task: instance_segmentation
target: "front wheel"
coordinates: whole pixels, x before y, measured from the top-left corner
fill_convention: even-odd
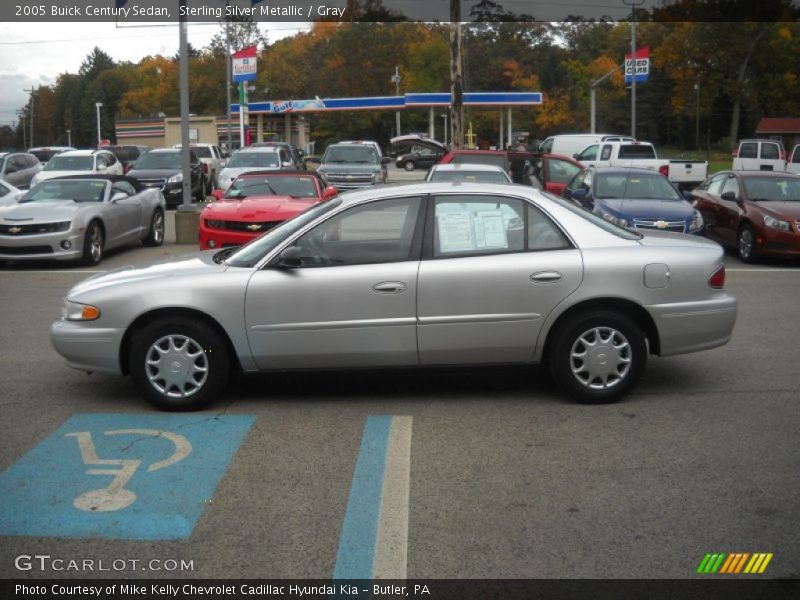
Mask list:
[[[416,166],[414,162],[413,161],[410,161],[406,162],[404,167],[406,171],[414,171]]]
[[[96,221],[92,221],[87,228],[84,236],[83,249],[81,260],[82,265],[93,266],[99,264],[102,259],[104,248],[104,234],[101,225]]]
[[[229,378],[229,359],[227,346],[218,333],[203,322],[182,318],[157,320],[134,335],[130,355],[129,369],[137,385],[149,401],[158,408],[175,411],[199,409],[213,401],[221,394]]]
[[[737,239],[737,248],[740,259],[745,263],[753,263],[756,257],[755,244],[755,235],[753,229],[750,225],[743,225],[739,231]]]
[[[560,388],[580,403],[607,403],[616,401],[630,391],[643,372],[647,358],[647,346],[644,334],[636,324],[622,314],[609,311],[598,311],[575,315],[554,331],[554,341],[548,358],[551,374]]]

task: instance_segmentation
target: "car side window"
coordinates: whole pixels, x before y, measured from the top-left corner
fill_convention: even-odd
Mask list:
[[[351,208],[328,219],[297,239],[294,244],[300,248],[301,259],[304,266],[338,266],[406,261],[412,259],[414,234],[421,205],[421,198],[412,197],[377,201]]]
[[[758,146],[758,142],[747,142],[741,144],[738,155],[739,158],[757,158]]]
[[[740,197],[738,181],[735,176],[728,176],[725,180],[722,190],[721,195],[727,192],[733,192],[736,198]]]
[[[588,160],[596,160],[598,151],[598,145],[591,145],[583,150],[578,157],[577,160],[581,161]]]
[[[118,181],[113,184],[111,190],[111,194],[112,198],[115,193],[120,192],[127,194],[128,196],[132,196],[136,194],[136,190],[131,184],[126,181]]]
[[[104,153],[104,157],[108,165],[111,166],[115,165],[117,163],[117,159],[113,153]]]
[[[605,161],[610,159],[611,154],[612,150],[612,146],[608,145],[604,145],[602,151],[600,160],[601,160]]]
[[[27,168],[34,168],[38,165],[40,164],[38,159],[34,156],[29,154],[30,155],[25,155],[25,160],[27,164]]]
[[[498,254],[525,250],[525,241],[523,201],[518,199],[492,196],[463,196],[436,197],[434,204],[433,253],[435,258],[453,257],[467,255]]]
[[[726,176],[722,175],[719,175],[714,177],[709,181],[706,189],[709,194],[712,194],[717,196],[721,195],[721,191],[723,184],[725,181]]]
[[[761,143],[761,159],[779,159],[779,149],[777,144],[773,143]]]
[[[550,158],[548,164],[550,182],[565,183],[573,179],[576,174],[580,171],[580,167],[572,163],[562,160]]]
[[[543,250],[553,250],[571,248],[570,244],[561,231],[549,217],[537,207],[529,204],[527,208],[527,248],[534,251]]]

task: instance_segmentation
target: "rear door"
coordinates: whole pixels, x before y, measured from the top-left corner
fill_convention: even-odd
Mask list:
[[[759,157],[759,162],[758,169],[772,171],[785,171],[786,167],[785,154],[783,150],[782,145],[777,142],[764,141],[766,142],[760,142]]]
[[[791,157],[788,162],[786,167],[786,171],[797,174],[800,174],[800,143],[794,147]]]
[[[581,170],[581,166],[573,162],[558,158],[552,157],[544,157],[544,163],[545,179],[544,186],[545,190],[560,196],[569,181],[570,182]]]
[[[582,277],[582,262],[580,254],[545,213],[522,199],[500,195],[443,194],[434,198],[427,222],[424,258],[420,264],[418,284],[418,339],[420,363],[424,365],[442,364],[519,363],[531,360],[544,319],[556,305],[577,288]]]

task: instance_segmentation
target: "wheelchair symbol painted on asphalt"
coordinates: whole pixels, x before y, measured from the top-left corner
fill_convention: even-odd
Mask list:
[[[135,493],[125,487],[140,466],[142,461],[137,459],[99,459],[90,431],[66,433],[65,437],[76,437],[84,465],[99,467],[86,470],[87,475],[114,475],[113,479],[107,487],[88,491],[78,496],[73,503],[75,507],[81,510],[102,512],[119,510],[128,507],[138,498]],[[151,464],[147,470],[149,472],[156,471],[174,464],[186,458],[192,451],[192,445],[184,436],[166,431],[146,429],[125,429],[127,430],[105,431],[104,435],[134,435],[166,438],[175,445],[175,452],[166,459]]]

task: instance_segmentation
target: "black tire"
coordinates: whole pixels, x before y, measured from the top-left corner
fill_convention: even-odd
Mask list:
[[[150,247],[153,247],[162,245],[164,238],[165,227],[164,214],[159,207],[154,211],[149,230],[147,236],[142,241],[143,245]]]
[[[196,197],[195,195],[195,200],[199,202],[204,202],[207,194],[207,182],[205,176],[201,176],[200,184]]]
[[[412,161],[407,161],[404,166],[405,170],[411,172],[409,171],[414,171],[416,167],[415,163]]]
[[[102,227],[98,221],[93,221],[88,224],[84,237],[83,246],[83,252],[80,261],[83,265],[90,266],[94,266],[100,263],[102,259],[104,251],[104,232]]]
[[[175,411],[197,410],[216,400],[224,389],[228,381],[230,368],[228,349],[224,341],[216,331],[203,322],[187,318],[158,319],[134,334],[129,359],[129,369],[136,384],[149,402],[162,410]],[[166,363],[171,370],[165,374],[174,376],[174,381],[161,376]]]
[[[644,371],[647,359],[647,346],[644,334],[635,323],[625,316],[616,312],[600,310],[576,314],[569,318],[554,331],[548,358],[551,374],[560,388],[578,402],[589,404],[611,403],[618,400],[631,390]],[[579,356],[584,352],[592,355],[592,362],[584,360]],[[598,344],[594,352],[588,347]]]
[[[748,224],[744,224],[740,229],[737,235],[737,253],[742,262],[747,263],[753,263],[757,259],[755,244],[755,234],[752,226]]]

